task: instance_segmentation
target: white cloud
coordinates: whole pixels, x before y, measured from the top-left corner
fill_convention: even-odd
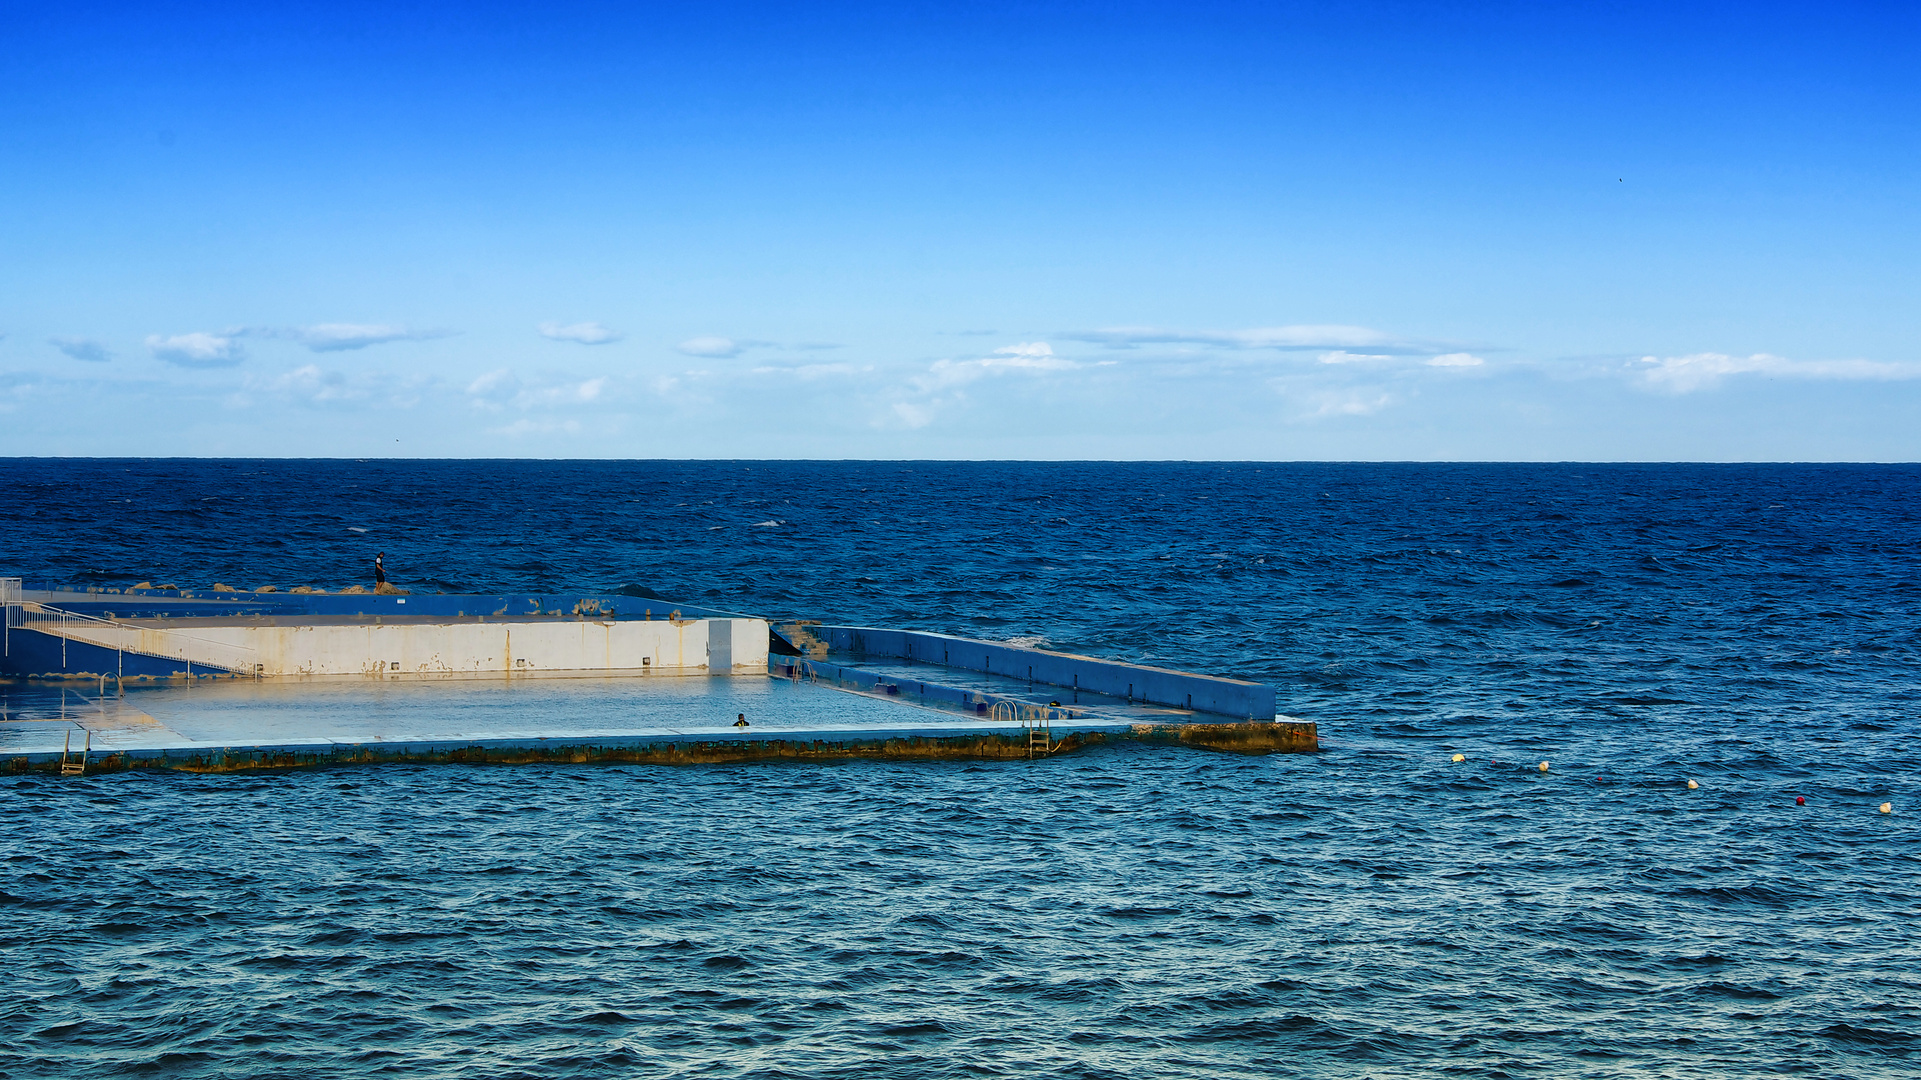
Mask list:
[[[871,373],[876,369],[871,365],[855,365],[850,362],[808,364],[791,366],[761,366],[753,369],[753,374],[782,376],[802,380],[811,380],[839,376],[851,376]]]
[[[591,321],[564,325],[553,322],[544,322],[539,325],[539,333],[550,340],[567,341],[589,345],[605,344],[620,340],[622,335],[597,322]]]
[[[1393,402],[1392,396],[1386,393],[1350,392],[1346,393],[1332,393],[1317,395],[1314,401],[1314,415],[1319,417],[1336,416],[1359,416],[1370,415],[1385,408]]]
[[[1342,350],[1336,350],[1320,354],[1317,358],[1321,364],[1344,364],[1392,360],[1396,357],[1383,354],[1373,354],[1355,353]]]
[[[1921,364],[1871,361],[1862,359],[1798,361],[1767,354],[1755,354],[1745,357],[1714,353],[1699,353],[1676,357],[1643,357],[1636,373],[1640,381],[1648,387],[1677,394],[1712,388],[1728,377],[1745,375],[1814,380],[1895,380],[1921,377]]]
[[[1395,403],[1394,396],[1376,387],[1327,388],[1315,386],[1298,379],[1277,378],[1269,384],[1295,407],[1291,420],[1297,422],[1333,418],[1371,415]]]
[[[914,377],[911,382],[920,391],[929,392],[973,382],[985,376],[1009,372],[1033,374],[1070,369],[1081,366],[1071,360],[1055,355],[1048,343],[1035,342],[1017,344],[996,349],[990,356],[960,361],[943,359],[931,364],[926,374]]]
[[[598,399],[609,382],[608,377],[598,377],[579,381],[569,380],[532,382],[523,380],[508,369],[504,368],[478,376],[465,388],[475,408],[497,411],[509,406],[524,410],[583,404]]]
[[[927,426],[934,419],[934,411],[930,406],[907,402],[897,402],[892,405],[893,414],[908,428],[915,429]]]
[[[931,423],[939,412],[967,400],[965,387],[989,376],[1020,375],[1036,377],[1069,370],[1109,366],[1112,362],[1090,365],[1055,355],[1050,345],[1044,342],[1023,342],[998,348],[988,355],[963,360],[941,359],[929,365],[925,372],[908,377],[904,383],[896,384],[887,396],[895,398],[876,422],[880,426],[904,425],[909,428],[921,428]]]
[[[729,338],[716,336],[704,336],[686,340],[679,344],[678,351],[688,355],[707,358],[729,358],[739,355],[747,345]]]
[[[436,380],[428,376],[397,378],[387,372],[368,372],[352,373],[324,369],[316,364],[307,364],[271,378],[249,377],[245,384],[246,393],[238,394],[229,402],[237,407],[248,407],[256,394],[268,394],[311,407],[353,407],[410,408],[420,403],[422,391]]]
[[[995,355],[1036,360],[1053,357],[1054,353],[1050,345],[1044,342],[1022,343],[998,348],[993,351]]]
[[[1438,355],[1430,358],[1426,362],[1427,366],[1440,367],[1476,367],[1486,364],[1483,358],[1464,352],[1457,352]]]
[[[489,433],[514,438],[544,434],[577,434],[583,429],[578,420],[537,420],[523,417],[510,424],[497,428],[489,429]]]
[[[470,396],[487,400],[503,400],[510,398],[519,385],[519,381],[510,370],[502,368],[482,375],[474,379],[465,390]]]
[[[70,358],[77,360],[92,362],[107,362],[113,358],[113,354],[101,343],[95,340],[81,337],[65,336],[55,336],[48,339],[57,349]]]
[[[354,350],[396,341],[422,341],[451,336],[454,331],[434,329],[418,329],[386,324],[325,323],[302,327],[232,327],[215,333],[199,332],[168,337],[150,335],[146,343],[158,358],[183,366],[203,368],[233,366],[246,357],[239,343],[242,338],[293,340],[318,353]]]
[[[451,330],[419,330],[397,325],[326,323],[280,332],[262,332],[262,336],[284,334],[299,341],[315,352],[346,351],[397,341],[421,341],[450,336]]]
[[[1340,325],[1308,325],[1304,324],[1225,331],[1178,331],[1147,327],[1127,327],[1085,331],[1064,335],[1070,339],[1102,344],[1117,348],[1130,348],[1145,344],[1182,344],[1203,345],[1220,348],[1298,350],[1363,349],[1379,353],[1422,353],[1435,351],[1432,347],[1364,327]]]
[[[266,388],[287,394],[309,404],[317,405],[350,402],[365,400],[368,395],[366,388],[351,386],[345,374],[338,371],[324,371],[316,365],[309,364],[288,372],[267,384]]]
[[[20,403],[40,387],[42,380],[39,376],[27,373],[0,373],[0,413],[11,413],[17,411]]]
[[[244,359],[245,353],[235,338],[245,331],[236,329],[218,333],[198,332],[168,336],[148,335],[145,343],[157,358],[179,366],[193,368],[219,368],[237,365]]]

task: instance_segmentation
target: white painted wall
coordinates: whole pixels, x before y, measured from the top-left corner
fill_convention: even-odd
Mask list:
[[[727,674],[707,671],[710,620],[568,621],[299,626],[203,625],[161,630],[122,624],[72,624],[65,632],[73,640],[243,671],[258,663],[262,677],[328,675],[427,677],[450,675],[534,675],[573,672],[659,673],[664,675]],[[765,619],[731,619],[732,674],[765,674],[769,630]]]

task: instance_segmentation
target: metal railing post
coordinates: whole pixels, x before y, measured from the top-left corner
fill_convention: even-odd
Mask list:
[[[22,596],[22,579],[15,577],[0,578],[0,623],[5,625],[0,628],[0,648],[5,650],[0,655],[10,656],[10,632],[18,615],[18,609]]]

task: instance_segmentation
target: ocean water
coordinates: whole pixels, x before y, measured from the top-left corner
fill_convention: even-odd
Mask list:
[[[1030,763],[627,768],[376,768],[246,776],[5,777],[0,786],[0,1076],[667,1076],[1910,1076],[1921,1074],[1921,483],[1917,466],[95,461],[0,462],[0,571],[43,580],[338,587],[367,580],[377,550],[400,585],[418,590],[637,589],[732,609],[1000,638],[1273,682],[1280,711],[1320,723],[1323,753],[1259,758],[1125,745]]]

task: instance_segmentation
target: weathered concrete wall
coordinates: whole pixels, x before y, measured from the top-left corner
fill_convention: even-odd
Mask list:
[[[1186,746],[1253,755],[1311,752],[1319,749],[1317,724],[1300,721],[1276,721],[1221,724],[1137,725],[1128,737],[1145,742],[1175,742]]]
[[[104,650],[176,660],[183,676],[187,663],[242,673],[256,673],[261,677],[318,676],[430,677],[454,675],[538,675],[559,672],[642,672],[765,675],[769,626],[764,620],[738,618],[711,620],[619,620],[570,619],[535,622],[411,622],[310,625],[194,625],[177,629],[77,622],[64,629],[69,638]],[[116,675],[111,663],[100,674]]]
[[[808,625],[804,629],[834,649],[921,661],[1062,687],[1083,689],[1122,698],[1238,718],[1269,720],[1276,715],[1276,693],[1271,686],[1255,683],[931,633],[873,628]]]
[[[645,764],[668,765],[718,764],[779,760],[1007,760],[1030,757],[1024,736],[1000,734],[850,736],[842,732],[838,737],[632,741],[616,740],[564,740],[452,743],[327,744],[127,751],[94,755],[87,764],[87,773],[148,770],[210,773],[395,763],[442,764]],[[58,771],[60,755],[35,755],[8,759],[8,769],[13,772]],[[1074,733],[1063,739],[1056,752],[1077,749],[1107,737],[1097,733]]]
[[[87,773],[145,770],[211,773],[396,763],[694,765],[761,761],[912,760],[1016,760],[1032,756],[1023,732],[967,732],[950,729],[934,731],[821,732],[820,737],[782,736],[651,738],[577,738],[370,743],[317,743],[220,747],[181,747],[92,753],[87,762]],[[1243,753],[1306,752],[1317,749],[1315,725],[1307,723],[1199,725],[1124,725],[1061,732],[1050,752],[1057,755],[1117,740]],[[60,753],[37,753],[6,758],[5,769],[12,772],[59,772]]]

